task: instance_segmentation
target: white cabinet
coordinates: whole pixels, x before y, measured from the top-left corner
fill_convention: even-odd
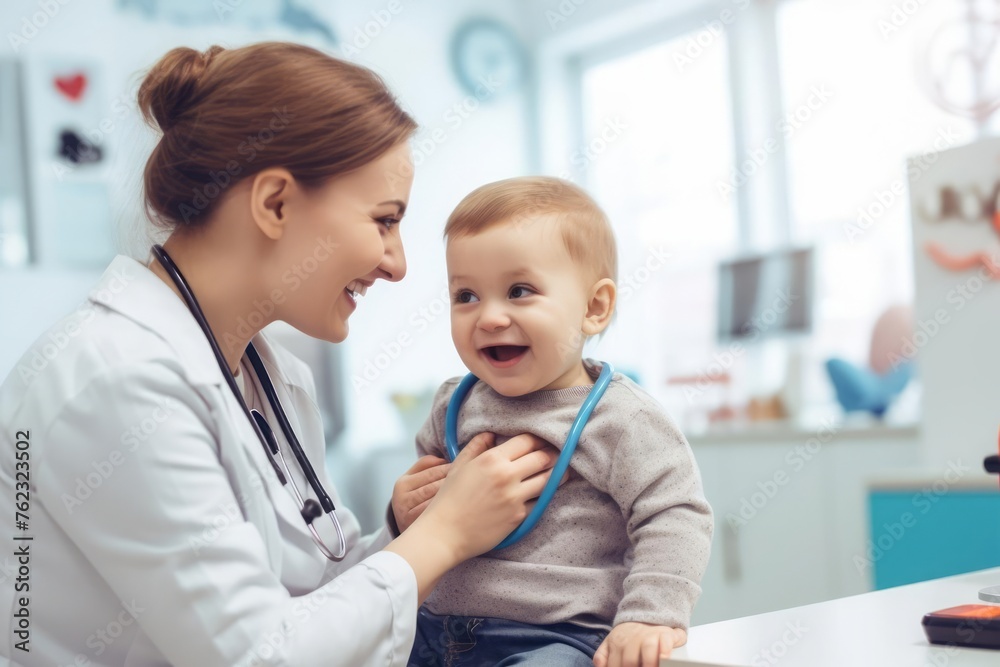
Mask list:
[[[802,605],[870,590],[869,572],[859,572],[852,556],[863,553],[868,534],[867,479],[887,472],[916,466],[919,454],[916,429],[875,427],[828,431],[755,430],[746,434],[691,440],[702,473],[706,495],[715,512],[716,530],[711,560],[702,584],[703,594],[694,614],[693,625]]]

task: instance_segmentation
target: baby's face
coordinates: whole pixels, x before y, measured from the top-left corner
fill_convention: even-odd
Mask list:
[[[451,302],[452,337],[458,353],[469,370],[504,396],[517,396],[543,389],[559,389],[588,382],[580,360],[584,341],[582,330],[590,288],[581,270],[570,257],[556,225],[546,221],[529,224],[502,223],[476,235],[449,240],[446,252]]]

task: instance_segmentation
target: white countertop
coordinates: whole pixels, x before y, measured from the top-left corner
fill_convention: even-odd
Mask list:
[[[661,662],[661,667],[709,666],[854,667],[988,667],[1000,666],[1000,650],[975,649],[933,645],[926,640],[920,621],[925,613],[965,604],[984,604],[978,598],[979,589],[1000,583],[1000,567],[987,570],[908,585],[815,604],[690,628],[688,644],[674,651],[672,659]]]

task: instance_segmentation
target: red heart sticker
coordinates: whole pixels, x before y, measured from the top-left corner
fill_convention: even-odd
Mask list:
[[[60,92],[72,101],[78,101],[82,97],[87,81],[85,74],[79,73],[73,76],[59,77],[55,77],[55,86]]]

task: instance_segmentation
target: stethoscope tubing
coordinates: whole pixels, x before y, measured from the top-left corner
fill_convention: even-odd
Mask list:
[[[268,401],[290,448],[299,464],[305,478],[319,500],[303,499],[291,477],[290,471],[271,430],[263,416],[255,410],[251,411],[246,404],[199,304],[182,273],[160,244],[154,244],[152,251],[178,289],[193,316],[205,335],[220,366],[222,374],[265,450],[268,459],[282,486],[291,487],[292,492],[301,508],[300,512],[320,551],[330,560],[339,561],[346,556],[346,540],[332,501],[323,486],[289,423],[263,362],[252,343],[248,343],[246,352]],[[325,513],[333,524],[338,536],[339,548],[336,554],[327,547],[313,525],[313,520]]]
[[[602,370],[597,380],[585,399],[570,429],[559,457],[541,494],[532,510],[519,526],[493,549],[501,549],[511,546],[533,530],[549,505],[559,486],[562,478],[568,469],[580,437],[592,412],[609,385],[614,372],[613,364],[602,362]],[[460,382],[453,393],[446,412],[446,453],[449,461],[454,461],[459,451],[457,440],[458,415],[462,404],[472,387],[480,379],[472,373],[468,373]]]

